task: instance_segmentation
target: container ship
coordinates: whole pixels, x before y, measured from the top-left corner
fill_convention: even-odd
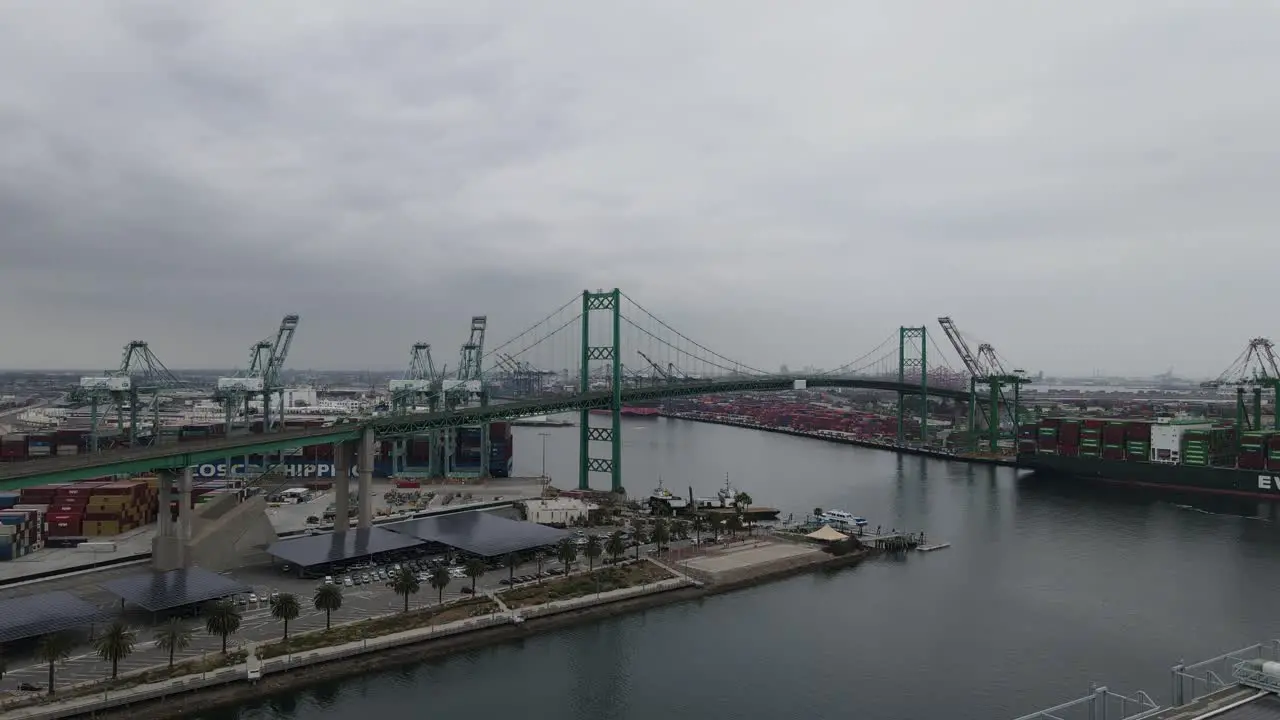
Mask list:
[[[1272,499],[1280,499],[1280,431],[1248,431],[1238,434],[1234,423],[1171,419],[1137,420],[1094,418],[1044,418],[1034,425],[1019,426],[1017,465],[1047,474],[1153,488]]]

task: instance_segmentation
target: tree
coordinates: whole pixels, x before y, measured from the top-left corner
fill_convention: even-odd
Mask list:
[[[588,537],[587,542],[584,548],[584,554],[587,558],[589,562],[589,571],[593,571],[595,560],[601,556],[602,552],[602,548],[600,539],[597,535],[593,534]]]
[[[464,573],[471,581],[472,594],[475,595],[476,583],[479,577],[483,576],[486,570],[485,564],[478,558],[473,558],[466,563]]]
[[[649,539],[646,531],[642,528],[637,527],[634,532],[635,548],[635,559],[640,560],[640,549]]]
[[[409,600],[410,596],[420,591],[420,584],[416,576],[408,572],[400,572],[387,584],[397,595],[401,595],[404,599],[404,611],[407,612],[409,608]],[[447,571],[444,567],[440,567],[433,572],[433,577],[435,572],[443,572],[447,575]]]
[[[748,530],[748,534],[750,534],[752,525],[749,516],[744,515],[750,510],[751,505],[754,501],[750,494],[744,492],[738,492],[735,498],[735,504],[738,508],[739,515],[743,515],[746,519],[746,523]]]
[[[513,553],[506,555],[505,563],[509,570],[509,584],[514,585],[514,571],[518,565],[518,557]]]
[[[431,587],[438,590],[438,603],[443,604],[443,592],[448,585],[451,578],[446,568],[442,567],[438,567],[431,572],[430,583]]]
[[[619,560],[620,556],[625,552],[626,547],[624,539],[621,531],[616,531],[609,536],[604,549],[611,556],[615,565]]]
[[[695,535],[695,540],[697,544],[701,544],[701,533],[707,528],[707,520],[701,515],[694,515],[691,521],[692,529]]]
[[[238,631],[241,625],[241,615],[237,606],[229,600],[219,600],[209,604],[205,612],[205,629],[208,634],[222,637],[222,652],[226,655],[229,636]]]
[[[726,521],[726,529],[730,531],[731,538],[736,539],[736,532],[742,529],[743,525],[742,519],[740,515],[735,514],[730,516]]]
[[[297,618],[300,614],[301,608],[297,597],[291,593],[281,593],[273,598],[270,603],[270,610],[273,617],[283,622],[283,640],[288,640],[288,625],[289,621]]]
[[[55,692],[55,665],[68,659],[74,644],[70,635],[63,633],[54,633],[42,637],[36,649],[36,659],[48,664],[48,694],[52,696]]]
[[[544,564],[546,559],[545,552],[539,551],[534,554],[538,576],[538,583],[541,584]]]
[[[313,597],[313,605],[315,609],[326,613],[326,630],[331,628],[331,613],[340,609],[343,603],[343,595],[341,587],[335,584],[323,584],[317,587]]]
[[[192,632],[177,619],[172,619],[154,635],[154,646],[162,652],[167,652],[169,657],[169,668],[174,665],[176,651],[184,650],[190,646],[192,639]]]
[[[94,639],[92,644],[95,651],[102,660],[112,663],[112,679],[118,678],[118,663],[133,653],[136,641],[136,635],[120,620],[116,620],[109,625],[101,635]]]
[[[688,538],[689,531],[687,521],[683,520],[675,520],[672,524],[672,533],[675,538],[683,540]]]
[[[573,541],[569,538],[565,538],[558,543],[556,552],[557,558],[564,566],[564,570],[566,575],[570,572],[570,567],[577,557],[577,548]]]
[[[661,518],[654,522],[653,535],[653,540],[656,545],[658,550],[661,551],[666,543],[670,538],[670,531],[669,526],[666,520]]]

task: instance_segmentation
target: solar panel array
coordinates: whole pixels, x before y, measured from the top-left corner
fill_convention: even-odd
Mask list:
[[[66,591],[56,591],[0,600],[0,643],[35,637],[88,626],[92,623],[106,618],[107,614],[95,606]]]
[[[386,552],[420,546],[424,543],[414,537],[385,530],[384,526],[286,539],[273,544],[267,549],[268,553],[282,560],[304,567],[308,567],[363,558]]]
[[[102,587],[128,602],[153,612],[199,603],[240,593],[252,592],[252,587],[235,579],[198,567],[192,567],[164,572],[143,573],[101,583]]]
[[[534,523],[507,519],[489,512],[471,511],[422,518],[381,526],[389,530],[430,542],[436,542],[485,557],[495,557],[557,543],[569,535],[568,531],[555,529]]]

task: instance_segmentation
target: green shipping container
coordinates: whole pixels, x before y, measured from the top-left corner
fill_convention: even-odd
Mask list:
[[[1106,444],[1104,449],[1111,449],[1122,450],[1124,449],[1123,445],[1113,444]]]

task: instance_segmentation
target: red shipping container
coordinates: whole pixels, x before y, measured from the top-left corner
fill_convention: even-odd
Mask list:
[[[1084,419],[1082,422],[1084,428],[1093,429],[1102,429],[1105,425],[1106,421],[1102,419]]]
[[[1039,423],[1039,427],[1044,428],[1057,427],[1060,423],[1060,419],[1054,418],[1042,418]]]
[[[1149,423],[1137,422],[1130,422],[1125,425],[1126,437],[1133,440],[1150,440],[1151,434],[1151,426]]]
[[[1280,449],[1280,435],[1272,435],[1267,441],[1267,446],[1270,448]]]

